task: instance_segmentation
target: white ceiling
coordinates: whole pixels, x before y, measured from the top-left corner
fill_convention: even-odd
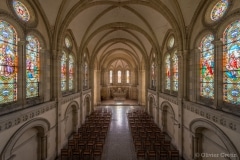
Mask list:
[[[97,58],[99,62],[104,58],[109,57],[118,50],[122,53],[128,54],[131,53],[135,60],[140,62],[145,56],[145,58],[150,55],[152,48],[161,50],[164,38],[166,37],[169,30],[175,30],[173,22],[176,22],[180,25],[177,27],[188,26],[191,22],[192,18],[201,0],[123,0],[44,0],[39,0],[39,2],[44,11],[50,25],[52,26],[57,25],[62,26],[66,22],[68,22],[66,28],[71,30],[75,39],[79,49],[79,53],[81,53],[82,49],[87,48],[90,54],[90,58]]]

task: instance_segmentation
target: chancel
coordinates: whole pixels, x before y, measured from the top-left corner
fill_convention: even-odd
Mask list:
[[[87,159],[118,160],[156,159],[167,160],[226,160],[240,160],[240,0],[234,0],[56,0],[0,0],[0,160],[64,160]]]

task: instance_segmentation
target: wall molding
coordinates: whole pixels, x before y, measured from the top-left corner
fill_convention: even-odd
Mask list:
[[[68,96],[63,97],[60,103],[63,104],[67,103],[74,100],[74,99],[79,98],[80,98],[81,94],[79,93],[74,93],[76,94],[72,94]]]
[[[159,93],[159,97],[169,101],[170,102],[175,104],[178,105],[178,98],[174,96],[165,94],[163,93]]]
[[[192,102],[186,101],[184,101],[183,104],[184,109],[185,109],[202,117],[207,119],[208,120],[212,122],[220,125],[238,133],[240,133],[240,118],[221,111],[198,104]]]
[[[9,114],[2,116],[0,122],[0,134],[3,130],[4,131],[15,126],[25,122],[29,121],[34,118],[43,114],[55,108],[56,108],[56,103],[54,100],[53,102],[49,102],[32,107],[24,109],[20,111],[19,111]]]
[[[83,96],[85,94],[91,94],[91,89],[86,90],[82,91]]]

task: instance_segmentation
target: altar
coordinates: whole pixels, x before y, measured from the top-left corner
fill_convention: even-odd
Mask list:
[[[128,92],[128,90],[129,89],[125,88],[118,87],[117,89],[111,88],[111,91],[110,89],[113,99],[117,101],[121,101],[126,100]]]

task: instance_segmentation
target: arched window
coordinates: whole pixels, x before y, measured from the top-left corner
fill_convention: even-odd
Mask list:
[[[69,55],[69,77],[68,75],[69,79],[69,90],[73,90],[74,82],[74,59],[72,55]]]
[[[16,101],[17,99],[17,68],[18,64],[17,47],[17,34],[13,26],[12,26],[8,23],[5,21],[0,20],[0,104]]]
[[[65,52],[63,50],[63,54],[61,60],[61,91],[66,91],[67,85],[67,56]]]
[[[87,86],[88,78],[88,66],[87,62],[85,62],[84,67],[84,86]]]
[[[212,42],[214,39],[213,35],[211,34],[204,36],[200,44],[200,52],[201,50],[200,57],[200,95],[203,97],[213,99],[214,97],[214,47],[212,43]]]
[[[126,72],[126,83],[130,83],[130,74],[128,69]]]
[[[173,55],[172,60],[173,63],[172,68],[173,66],[172,83],[173,91],[178,91],[178,59],[176,51]]]
[[[174,36],[171,36],[168,41],[168,47],[171,48],[174,46],[175,41]]]
[[[113,77],[112,73],[114,72],[111,70],[110,69],[109,76],[109,83],[113,83],[112,77]]]
[[[26,98],[36,97],[39,96],[39,70],[40,66],[39,53],[40,45],[38,40],[37,37],[36,37],[32,35],[28,35],[25,39],[29,42],[28,43],[26,46]]]
[[[155,73],[155,63],[153,62],[151,66],[151,75],[152,87],[155,87],[155,76],[156,78]]]
[[[65,41],[65,45],[67,48],[71,48],[72,44],[72,43],[68,37],[65,37],[64,43]]]
[[[219,20],[226,12],[227,9],[229,4],[228,0],[220,0],[220,1],[216,3],[216,4],[213,8],[211,12],[211,16],[210,14],[212,20],[215,21]]]
[[[165,59],[165,89],[170,90],[170,85],[171,87],[170,82],[170,74],[171,76],[170,69],[170,55],[168,54]]]
[[[121,71],[118,71],[118,83],[121,83]]]
[[[15,0],[13,0],[13,7],[15,12],[20,19],[26,22],[30,20],[30,16],[29,12],[27,8],[22,2]]]
[[[240,20],[237,20],[229,25],[225,30],[223,34],[223,85],[224,83],[223,92],[223,100],[229,103],[240,105]]]

